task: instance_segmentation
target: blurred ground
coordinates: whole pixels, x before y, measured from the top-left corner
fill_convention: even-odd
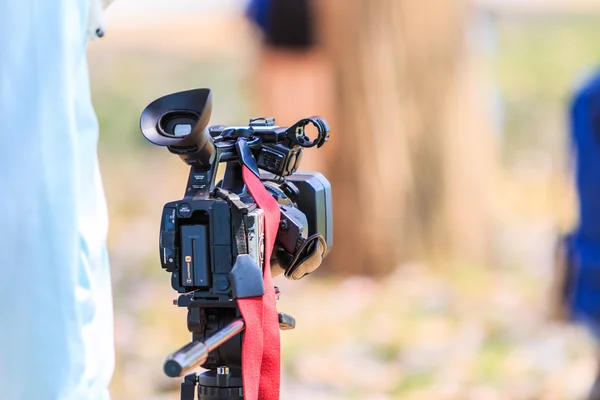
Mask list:
[[[571,86],[582,65],[593,65],[600,57],[596,42],[600,34],[598,19],[558,21],[510,22],[497,26],[498,48],[489,56],[490,73],[504,102],[504,135],[501,139],[505,168],[499,183],[503,194],[498,202],[498,227],[494,265],[402,265],[390,276],[378,280],[362,277],[342,279],[317,274],[300,282],[275,281],[284,291],[278,308],[296,317],[298,329],[282,333],[284,374],[281,399],[581,399],[591,381],[596,361],[591,340],[578,328],[546,322],[548,290],[551,281],[552,247],[556,232],[573,222],[573,204],[566,175],[564,107]],[[158,265],[159,214],[164,203],[182,196],[188,170],[177,158],[146,143],[138,130],[139,113],[148,102],[163,94],[195,87],[212,87],[216,99],[212,123],[240,123],[249,118],[253,95],[247,84],[252,77],[254,44],[246,39],[252,34],[238,19],[194,18],[167,25],[154,24],[109,30],[106,38],[91,46],[90,63],[94,100],[101,126],[101,162],[111,217],[110,246],[115,297],[117,364],[111,389],[114,399],[177,399],[178,382],[162,376],[163,357],[190,339],[185,326],[185,312],[170,305],[175,294],[170,288],[169,276]]]

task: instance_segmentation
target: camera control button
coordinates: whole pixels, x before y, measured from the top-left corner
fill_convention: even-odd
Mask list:
[[[198,182],[203,183],[207,181],[207,175],[202,173],[193,173],[192,176],[194,182]]]
[[[181,217],[186,218],[190,216],[191,216],[192,213],[190,205],[186,203],[184,203],[179,206],[178,210]]]
[[[215,286],[218,290],[223,291],[227,291],[229,288],[229,282],[226,276],[217,276],[215,279]]]

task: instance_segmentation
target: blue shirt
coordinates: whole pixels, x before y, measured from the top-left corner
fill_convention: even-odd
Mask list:
[[[98,126],[91,102],[85,53],[89,0],[1,0],[0,5],[0,214],[0,372],[0,398],[8,400],[105,399],[114,364],[110,278],[105,242],[107,231],[107,213],[97,160]]]

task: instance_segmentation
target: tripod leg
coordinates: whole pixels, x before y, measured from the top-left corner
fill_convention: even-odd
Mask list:
[[[195,400],[196,393],[197,377],[196,373],[191,373],[193,374],[186,375],[183,382],[181,384],[181,393],[180,400]]]

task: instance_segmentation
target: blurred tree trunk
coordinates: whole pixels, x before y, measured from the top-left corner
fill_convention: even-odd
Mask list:
[[[338,272],[361,273],[379,273],[387,271],[406,260],[456,257],[478,262],[486,259],[489,234],[488,196],[493,170],[493,138],[486,123],[481,100],[477,98],[477,86],[473,80],[474,67],[466,47],[467,0],[348,0],[316,0],[324,48],[332,63],[335,80],[335,116],[326,170],[334,191],[335,245],[329,264]]]
[[[283,126],[292,125],[302,118],[314,115],[320,115],[326,118],[329,123],[334,123],[333,116],[333,96],[331,68],[327,58],[320,49],[313,48],[301,51],[288,50],[266,46],[262,46],[259,53],[257,71],[254,81],[253,93],[258,93],[253,102],[256,110],[255,115],[264,115],[275,116],[277,124]],[[325,146],[317,151],[311,150],[304,152],[301,166],[301,170],[308,171],[321,171],[325,168],[324,163],[329,146]]]

